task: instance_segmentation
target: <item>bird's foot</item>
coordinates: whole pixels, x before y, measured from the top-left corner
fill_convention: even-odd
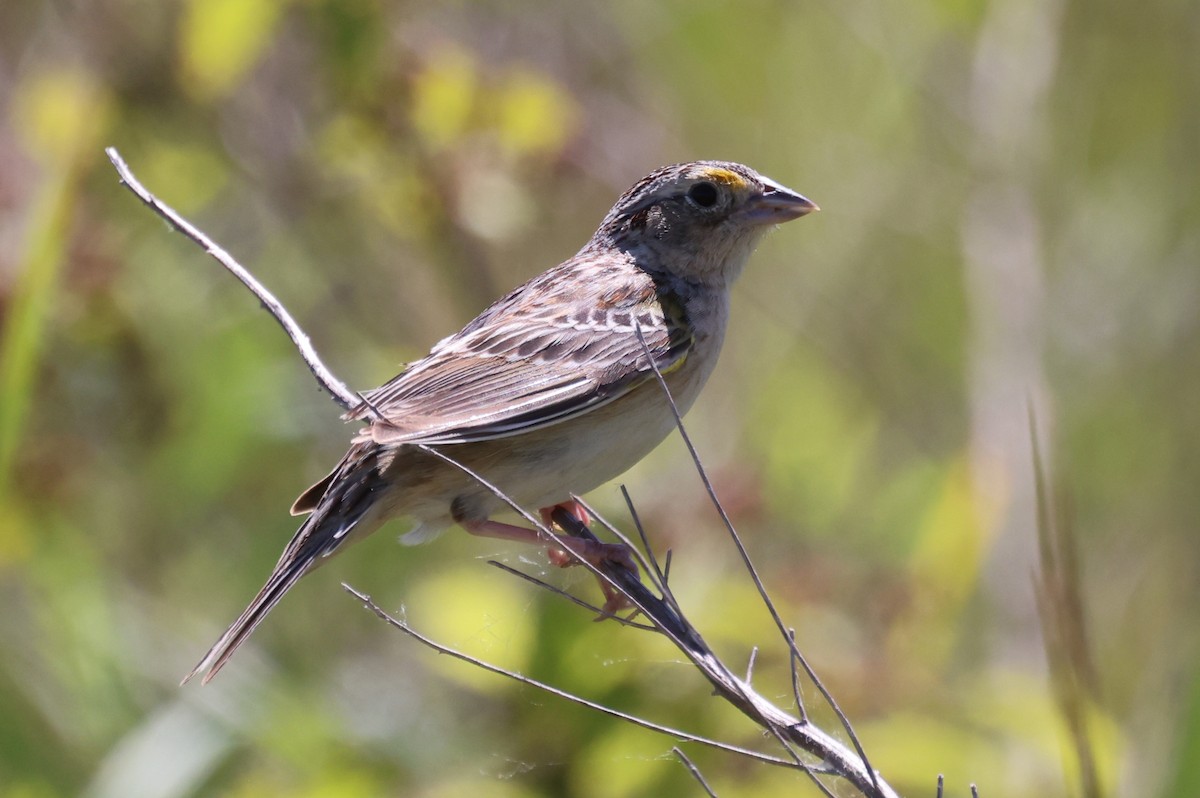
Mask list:
[[[527,528],[490,520],[458,522],[471,534],[487,537],[545,545],[548,559],[553,566],[565,568],[587,562],[600,571],[613,566],[622,567],[637,577],[640,573],[631,549],[623,544],[602,542],[574,535],[571,528],[578,524],[586,528],[592,519],[579,501],[573,500],[542,509],[539,514],[547,527],[556,527],[564,533],[560,542],[547,543],[544,534]],[[594,573],[605,599],[598,620],[606,619],[634,606],[602,573]],[[564,511],[567,515],[562,524],[554,518],[557,513],[561,519]]]
[[[574,566],[586,561],[598,570],[613,565],[624,568],[637,577],[639,570],[632,553],[627,545],[620,543],[605,543],[576,536],[562,524],[555,520],[556,511],[563,511],[585,528],[591,521],[589,513],[577,500],[570,501],[540,510],[540,515],[547,526],[558,526],[570,539],[562,541],[563,545],[547,547],[547,557],[552,565],[562,568]],[[633,606],[625,595],[614,587],[603,573],[595,573],[598,584],[605,598],[605,603],[601,609],[602,615],[596,620],[603,620]]]

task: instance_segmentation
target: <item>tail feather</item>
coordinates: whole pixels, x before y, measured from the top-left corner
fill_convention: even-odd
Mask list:
[[[202,671],[207,671],[201,680],[201,684],[208,684],[284,595],[313,565],[314,558],[309,558],[305,561],[296,560],[284,567],[276,570],[249,605],[217,641],[196,666],[182,681],[181,685],[186,684]]]
[[[365,534],[370,528],[356,530],[386,484],[380,472],[378,447],[360,444],[353,447],[335,470],[319,484],[324,486],[324,492],[283,552],[270,577],[249,605],[217,641],[191,672],[180,683],[185,684],[204,670],[202,684],[208,684],[286,593],[301,577],[321,564],[350,538],[351,531]]]

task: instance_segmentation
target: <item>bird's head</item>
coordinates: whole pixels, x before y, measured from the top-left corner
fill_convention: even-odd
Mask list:
[[[630,254],[645,269],[667,271],[689,280],[727,283],[736,277],[762,234],[779,223],[795,219],[819,209],[812,201],[743,165],[731,162],[701,161],[663,167],[646,176],[627,191],[614,205],[587,247],[616,248]]]

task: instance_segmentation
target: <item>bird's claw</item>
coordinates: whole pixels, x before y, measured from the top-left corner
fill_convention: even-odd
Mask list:
[[[585,561],[601,571],[606,567],[616,566],[625,569],[636,577],[641,573],[628,546],[618,543],[605,543],[571,536],[563,548],[553,547],[547,549],[547,557],[552,565],[563,568],[575,566]],[[604,620],[634,606],[623,593],[611,584],[603,573],[595,573],[596,578],[605,599],[600,616],[595,620]]]

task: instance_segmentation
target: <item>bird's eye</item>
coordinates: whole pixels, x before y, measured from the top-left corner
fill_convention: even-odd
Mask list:
[[[687,193],[688,198],[699,207],[704,208],[710,208],[717,204],[719,194],[717,187],[711,182],[704,181],[697,183],[690,188]]]

